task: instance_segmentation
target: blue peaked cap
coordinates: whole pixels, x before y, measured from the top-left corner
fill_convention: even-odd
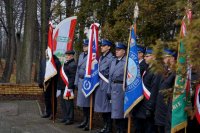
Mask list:
[[[83,39],[83,46],[88,46],[89,40],[87,39]]]
[[[167,48],[165,48],[164,51],[164,55],[167,56],[172,56],[176,58],[177,57],[177,53],[174,51]]]
[[[173,52],[173,51],[167,48],[165,48],[164,51],[164,55],[168,56],[172,56]]]
[[[151,48],[147,48],[145,54],[145,55],[149,54],[153,54],[153,50]]]
[[[138,45],[137,46],[137,51],[140,52],[145,53],[145,47]]]
[[[118,49],[122,49],[126,50],[127,46],[121,42],[116,42],[115,44],[115,48]]]
[[[108,40],[104,39],[102,39],[100,43],[101,46],[106,46],[104,45],[111,46],[112,46],[112,42]]]

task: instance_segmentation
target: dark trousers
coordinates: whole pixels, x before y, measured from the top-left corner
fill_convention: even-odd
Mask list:
[[[90,113],[90,107],[83,107],[83,114],[85,118],[86,116],[88,120],[89,119]]]
[[[155,128],[154,121],[153,117],[150,117],[145,119],[139,118],[135,118],[133,119],[134,129],[133,128],[134,133],[155,133]]]
[[[114,119],[115,121],[116,132],[119,133],[126,133],[127,131],[127,127],[128,123],[127,119]]]
[[[50,114],[49,115],[53,113],[53,103],[52,105],[53,101],[52,95],[53,91],[52,93],[52,88],[49,86],[44,93],[45,104],[46,110],[45,109],[46,114]],[[57,103],[56,92],[56,88],[54,88],[54,114],[55,112],[54,116],[56,114],[57,110]]]
[[[74,119],[74,100],[72,99],[69,100],[63,99],[64,90],[61,90],[61,107],[64,121],[65,120],[69,120],[73,121]]]

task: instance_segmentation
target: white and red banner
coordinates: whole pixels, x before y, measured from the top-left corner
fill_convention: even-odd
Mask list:
[[[53,35],[53,51],[54,53],[59,59],[62,63],[65,61],[65,52],[69,50],[72,50],[73,48],[73,43],[75,28],[77,21],[77,17],[75,16],[71,17],[65,19],[58,24],[54,30]]]
[[[48,45],[47,52],[49,59],[46,63],[46,68],[45,73],[44,82],[48,81],[48,80],[57,74],[56,66],[53,58],[53,44],[52,37],[53,31],[53,27],[51,23],[49,23],[48,39]]]
[[[88,53],[86,67],[86,72],[84,78],[82,89],[83,94],[87,97],[90,95],[99,84],[99,67],[98,62],[99,58],[98,51],[98,34],[99,26],[101,26],[97,23],[95,23],[90,26],[90,30],[89,35],[90,33],[88,49]]]
[[[195,96],[195,100],[194,104],[196,109],[196,115],[195,113],[196,117],[196,118],[199,124],[200,124],[200,83],[198,86],[197,84]]]
[[[61,68],[60,73],[60,75],[62,79],[66,86],[65,89],[63,96],[63,98],[67,100],[72,99],[74,99],[74,95],[73,90],[68,88],[69,85],[68,78],[64,71],[64,64]]]

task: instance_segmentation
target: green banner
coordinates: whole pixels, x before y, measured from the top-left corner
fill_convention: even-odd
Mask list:
[[[187,78],[186,75],[187,71],[186,58],[186,51],[184,45],[181,40],[179,47],[177,63],[177,69],[176,74],[175,85],[173,94],[172,109],[172,121],[171,125],[172,127],[171,132],[173,133],[182,129],[186,127],[187,125],[187,113],[185,112],[186,102],[186,82]]]

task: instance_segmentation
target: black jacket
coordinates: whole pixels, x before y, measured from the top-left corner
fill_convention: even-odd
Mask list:
[[[168,106],[166,102],[164,100],[163,94],[160,92],[159,92],[157,97],[156,103],[155,118],[155,124],[161,126],[166,126],[167,122],[166,120],[167,118]],[[176,74],[173,72],[168,72],[168,76],[164,78],[163,79],[161,84],[159,90],[160,91],[160,90],[169,89],[174,87],[175,79]]]
[[[148,67],[148,63],[147,65],[144,59],[139,63],[140,71],[141,76],[142,76],[144,72]]]
[[[76,71],[77,65],[78,64],[76,64],[74,59],[70,60],[69,61],[64,63],[64,71],[66,75],[68,78],[69,85],[68,86],[69,89],[73,89],[75,88],[74,84]],[[59,82],[60,80],[58,89],[60,90],[64,90],[66,85],[65,84],[62,79],[63,78],[59,77]]]
[[[151,93],[150,98],[148,101],[145,97],[144,97],[142,101],[138,104],[136,106],[133,113],[134,117],[144,119],[146,119],[147,115],[146,113],[148,109],[149,113],[150,111],[153,117],[153,114],[155,110],[155,105],[156,99],[158,92],[159,84],[160,86],[161,75],[158,75],[151,72],[150,68],[148,68],[145,73],[143,77],[143,82],[146,87],[150,92]]]

